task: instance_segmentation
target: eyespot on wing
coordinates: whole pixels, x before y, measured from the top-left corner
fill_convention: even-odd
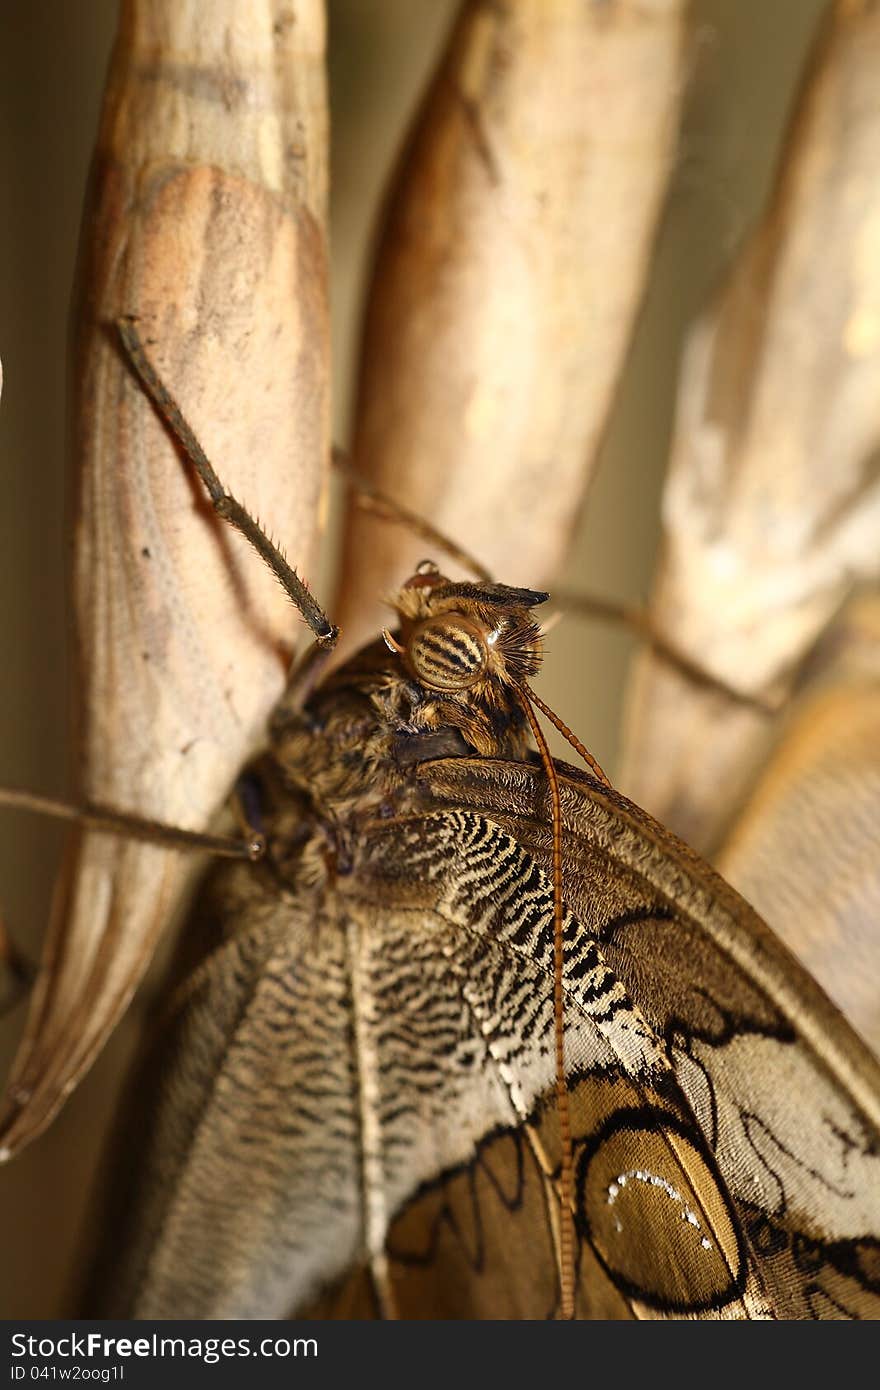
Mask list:
[[[576,1169],[577,1220],[618,1289],[652,1307],[675,1313],[694,1313],[720,1309],[741,1296],[748,1266],[728,1200],[706,1157],[678,1118],[670,1113],[649,1109],[616,1112],[578,1154]]]

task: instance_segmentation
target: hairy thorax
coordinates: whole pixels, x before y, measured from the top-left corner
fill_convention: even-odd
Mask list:
[[[351,872],[355,847],[370,822],[391,822],[425,810],[416,770],[421,763],[441,758],[525,758],[529,739],[522,684],[541,664],[541,637],[530,611],[546,594],[494,584],[452,583],[426,562],[391,601],[400,623],[331,674],[303,702],[301,684],[294,680],[271,718],[269,750],[255,767],[257,821],[267,837],[269,863],[289,887]]]

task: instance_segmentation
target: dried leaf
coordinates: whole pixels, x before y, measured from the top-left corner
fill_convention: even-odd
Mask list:
[[[80,684],[81,786],[84,797],[198,829],[215,814],[282,687],[295,633],[290,604],[246,548],[217,524],[118,350],[113,324],[120,314],[135,314],[157,362],[227,486],[255,513],[272,519],[296,563],[310,569],[328,441],[328,345],[324,233],[326,169],[322,7],[317,3],[212,6],[206,23],[204,6],[176,3],[124,7],[111,70],[84,232],[84,264],[76,350],[77,491],[75,584]],[[91,834],[71,848],[56,904],[33,1005],[10,1085],[2,1145],[10,1152],[42,1130],[92,1060],[124,1008],[177,901],[200,867],[199,858]]]
[[[877,827],[880,823],[880,599],[873,597],[857,602],[835,632],[821,677],[796,709],[779,746],[720,855],[721,871],[761,912],[880,1055],[880,868],[877,850]]]
[[[354,453],[359,467],[387,493],[426,517],[474,553],[496,574],[532,584],[544,583],[560,563],[603,428],[642,293],[652,234],[673,158],[684,57],[684,4],[671,0],[644,6],[510,0],[500,5],[465,4],[410,141],[390,199],[367,316]],[[340,622],[349,648],[375,631],[375,595],[389,592],[425,553],[425,543],[355,512],[347,533]]]
[[[657,624],[678,647],[735,688],[758,697],[785,696],[799,664],[833,615],[853,578],[875,576],[880,568],[880,488],[876,467],[880,386],[880,188],[874,173],[880,153],[880,110],[875,97],[880,52],[880,12],[872,4],[839,3],[825,29],[784,152],[780,178],[769,213],[745,249],[724,292],[692,335],[683,369],[676,435],[664,503],[665,549],[652,604]],[[629,713],[623,789],[701,849],[712,845],[762,759],[768,735],[767,722],[696,688],[649,656],[641,662]]]

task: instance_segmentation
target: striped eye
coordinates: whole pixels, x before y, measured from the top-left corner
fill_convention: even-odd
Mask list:
[[[416,627],[410,636],[407,648],[408,663],[417,679],[430,688],[443,691],[464,690],[475,684],[486,670],[489,658],[489,649],[484,635],[477,627],[458,617],[447,615],[425,620]]]

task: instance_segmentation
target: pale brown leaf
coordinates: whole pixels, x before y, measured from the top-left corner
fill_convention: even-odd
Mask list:
[[[876,1051],[880,1053],[880,869],[877,828],[880,823],[880,599],[873,597],[855,603],[835,632],[814,685],[794,711],[776,753],[762,775],[719,858],[721,871],[762,913]]]
[[[674,148],[685,57],[683,2],[596,6],[585,0],[509,0],[499,5],[465,3],[406,151],[388,207],[367,314],[354,451],[357,465],[379,486],[470,549],[498,576],[534,586],[548,581],[560,562],[595,454],[640,301],[656,217],[667,184]],[[340,620],[348,647],[375,633],[375,595],[389,592],[425,553],[425,542],[355,512],[347,531]]]
[[[82,235],[85,249],[76,345],[76,600],[80,688],[81,788],[83,796],[190,827],[203,828],[216,812],[282,687],[297,627],[289,602],[255,556],[218,524],[120,355],[113,325],[119,314],[136,314],[145,340],[224,482],[257,517],[267,518],[303,574],[311,569],[328,436],[328,346],[325,257],[326,123],[323,66],[323,12],[320,3],[138,3],[123,6]],[[10,1152],[40,1132],[91,1061],[124,1008],[179,897],[201,865],[198,857],[91,834],[71,849],[59,891],[35,998],[12,1078],[2,1144]]]
[[[855,579],[880,571],[880,489],[875,462],[880,439],[880,186],[875,173],[880,152],[880,108],[876,99],[880,41],[880,10],[859,0],[838,4],[821,36],[782,158],[782,171],[768,214],[745,248],[723,293],[693,332],[683,367],[674,447],[664,501],[665,547],[652,605],[657,625],[688,655],[733,687],[758,697],[785,698],[797,669]],[[759,765],[767,744],[768,722],[695,687],[651,657],[644,658],[632,693],[622,788],[701,849],[712,845]]]

